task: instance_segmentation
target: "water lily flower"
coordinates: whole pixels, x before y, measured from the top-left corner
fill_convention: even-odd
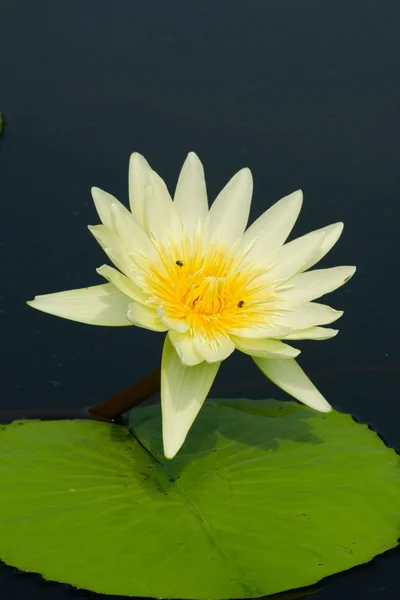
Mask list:
[[[221,363],[236,349],[251,356],[261,371],[278,386],[301,402],[319,411],[327,412],[332,408],[295,361],[300,351],[286,342],[298,340],[323,340],[336,336],[337,330],[324,327],[340,317],[343,313],[314,300],[344,284],[354,273],[356,267],[344,266],[309,271],[336,243],[343,229],[342,222],[327,226],[285,243],[297,219],[302,203],[302,191],[297,191],[283,198],[267,210],[246,230],[253,188],[252,176],[248,167],[241,170],[226,184],[209,209],[203,167],[195,153],[189,153],[180,173],[173,200],[162,179],[139,153],[131,155],[129,171],[129,196],[131,212],[110,194],[96,187],[92,189],[93,199],[102,224],[88,227],[115,267],[104,265],[96,270],[107,282],[97,286],[39,296],[27,304],[42,311],[79,322],[105,326],[136,326],[159,332],[167,332],[162,355],[161,388],[164,451],[167,458],[172,458],[179,450],[209,391]]]

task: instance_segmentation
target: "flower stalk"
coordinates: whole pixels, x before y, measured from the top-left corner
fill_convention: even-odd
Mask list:
[[[36,409],[31,408],[27,409],[5,410],[0,411],[0,424],[7,424],[13,421],[26,419],[55,420],[88,419],[110,421],[114,421],[118,419],[125,413],[151,397],[151,396],[160,391],[160,380],[161,372],[159,368],[131,386],[112,396],[99,404],[89,408],[81,409],[51,409],[46,408]]]
[[[137,382],[131,386],[112,396],[103,402],[93,407],[88,410],[89,414],[95,417],[107,420],[113,420],[121,416],[126,412],[148,399],[154,394],[160,391],[161,377],[161,370],[158,368],[150,374]]]

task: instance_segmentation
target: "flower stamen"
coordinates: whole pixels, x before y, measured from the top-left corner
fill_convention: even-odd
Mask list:
[[[158,251],[160,259],[155,263],[146,258],[146,265],[138,261],[134,266],[140,273],[141,286],[148,295],[147,305],[156,309],[160,306],[167,319],[171,321],[180,321],[188,327],[187,331],[193,335],[201,335],[211,341],[214,336],[236,334],[242,329],[250,327],[265,328],[274,324],[277,296],[272,287],[265,279],[265,267],[256,265],[249,257],[247,251],[239,251],[237,246],[232,247],[216,242],[209,243],[199,236],[194,240],[190,238],[161,240],[152,240]],[[246,311],[237,311],[246,305]]]

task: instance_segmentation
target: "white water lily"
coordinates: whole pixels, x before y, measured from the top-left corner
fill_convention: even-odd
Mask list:
[[[133,153],[129,169],[129,193],[131,213],[115,197],[97,188],[92,189],[93,199],[102,224],[88,228],[117,268],[105,265],[96,270],[108,283],[92,287],[39,296],[29,303],[32,307],[51,314],[89,324],[108,326],[134,325],[159,332],[167,332],[162,357],[161,391],[164,451],[167,458],[172,458],[179,450],[209,391],[221,362],[237,349],[251,356],[261,371],[277,385],[298,400],[319,411],[328,412],[331,408],[294,359],[301,352],[285,342],[304,339],[319,340],[332,338],[338,330],[323,327],[339,318],[343,313],[313,300],[344,284],[354,273],[356,267],[346,266],[304,272],[317,263],[334,245],[342,232],[343,224],[337,223],[312,232],[285,244],[298,216],[302,202],[302,192],[298,191],[282,199],[266,211],[246,230],[253,188],[251,171],[246,168],[238,172],[223,189],[209,209],[203,167],[195,153],[189,154],[182,168],[173,200],[163,181],[140,154]]]

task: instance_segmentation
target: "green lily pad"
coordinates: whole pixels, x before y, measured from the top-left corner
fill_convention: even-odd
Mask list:
[[[169,462],[162,455],[160,407],[135,408],[130,415],[135,436],[126,427],[93,421],[21,421],[0,428],[0,558],[9,565],[41,574],[47,579],[64,582],[101,593],[141,596],[200,599],[250,598],[310,585],[326,576],[371,560],[374,556],[396,546],[400,531],[400,483],[399,456],[366,426],[355,423],[351,417],[337,412],[322,415],[295,403],[242,400],[208,401],[201,411],[179,455]]]

